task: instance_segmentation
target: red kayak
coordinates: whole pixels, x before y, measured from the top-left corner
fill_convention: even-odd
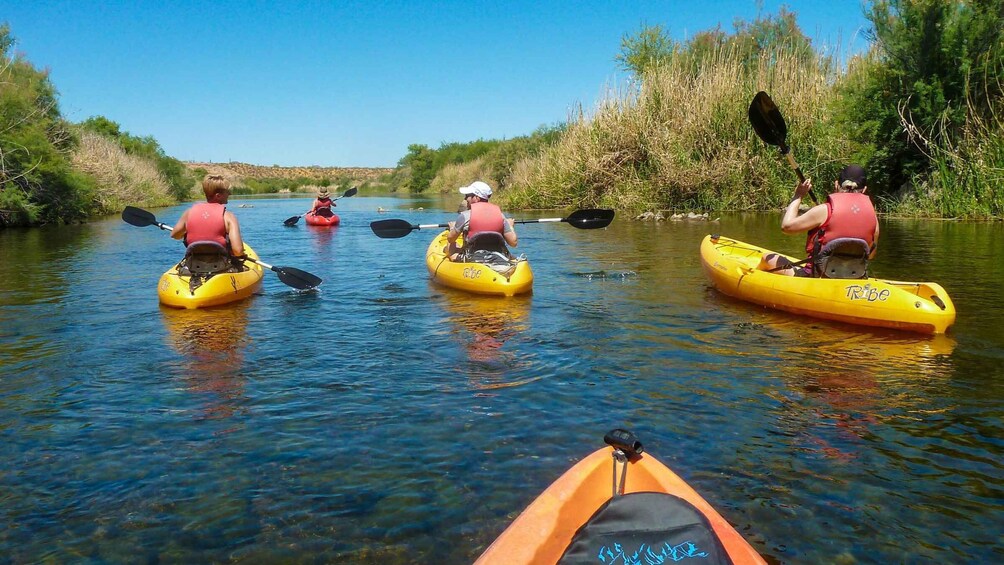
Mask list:
[[[312,213],[308,213],[304,215],[305,220],[308,225],[323,226],[335,226],[339,224],[340,220],[339,216],[333,213],[329,216]]]

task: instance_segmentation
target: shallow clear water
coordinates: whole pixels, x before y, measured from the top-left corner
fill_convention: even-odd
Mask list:
[[[1002,225],[884,220],[882,250],[872,272],[884,278],[939,281],[955,299],[959,320],[947,336],[929,337],[834,324],[780,313],[728,299],[709,287],[698,260],[700,238],[712,231],[795,254],[800,243],[779,233],[776,216],[726,216],[719,222],[641,223],[619,217],[607,230],[585,231],[561,223],[516,226],[535,273],[534,295],[509,299],[477,298],[430,283],[422,260],[432,229],[395,240],[378,239],[368,228],[369,221],[397,216],[419,224],[453,219],[440,202],[357,196],[339,201],[341,228],[283,227],[282,221],[309,206],[307,199],[233,200],[246,239],[267,263],[304,269],[326,279],[318,291],[296,292],[268,272],[260,295],[234,306],[204,311],[173,311],[157,305],[156,280],[181,254],[182,246],[154,227],[135,228],[117,218],[64,228],[0,231],[0,524],[0,562],[345,562],[360,563],[471,562],[540,491],[580,458],[601,446],[603,433],[617,426],[633,430],[653,454],[690,482],[770,560],[785,562],[1001,562],[1004,365],[1004,312],[1000,301],[1004,231]],[[162,222],[174,223],[184,207],[153,211]],[[515,215],[554,218],[560,211]]]

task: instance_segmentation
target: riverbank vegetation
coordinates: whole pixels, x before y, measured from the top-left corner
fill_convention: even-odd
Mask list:
[[[270,194],[288,192],[312,192],[325,185],[341,191],[352,186],[380,188],[389,182],[390,169],[260,166],[234,162],[223,164],[200,163],[186,164],[168,155],[153,137],[134,135],[122,129],[119,124],[103,116],[95,116],[76,124],[66,121],[59,109],[56,90],[46,71],[38,70],[22,55],[14,53],[14,39],[8,26],[0,24],[0,228],[83,221],[89,217],[118,213],[127,205],[150,207],[167,206],[202,196],[198,181],[211,170],[232,180],[235,194]]]
[[[884,213],[918,216],[982,218],[1004,216],[1004,17],[1004,0],[875,0],[867,5],[869,49],[849,56],[813,44],[797,25],[797,14],[786,10],[735,23],[732,33],[715,27],[678,42],[656,25],[626,35],[614,59],[630,73],[630,81],[613,89],[590,111],[580,107],[562,121],[512,139],[444,143],[438,149],[414,143],[393,170],[319,167],[265,167],[240,163],[183,163],[165,154],[154,138],[135,136],[101,115],[75,125],[62,118],[50,77],[13,50],[14,40],[7,25],[0,25],[0,227],[81,221],[92,215],[115,213],[126,204],[157,207],[199,196],[197,180],[208,172],[225,174],[239,195],[311,191],[327,185],[337,192],[352,186],[375,192],[449,192],[478,178],[492,183],[507,209],[606,206],[630,212],[661,210],[776,210],[788,200],[795,177],[775,148],[764,144],[748,125],[746,110],[755,92],[766,89],[781,108],[788,124],[788,139],[803,170],[814,179],[821,195],[844,164],[857,161],[868,169],[870,193]]]
[[[409,191],[452,190],[478,177],[498,186],[499,198],[508,208],[609,206],[624,210],[773,210],[786,203],[796,181],[786,161],[753,134],[745,113],[755,92],[766,89],[780,106],[788,124],[788,139],[802,168],[824,193],[844,163],[859,162],[870,171],[869,191],[885,213],[949,217],[998,217],[1004,215],[1004,120],[999,110],[1004,93],[1004,0],[975,3],[952,0],[878,0],[868,7],[870,49],[843,60],[836,52],[818,48],[799,30],[796,13],[785,10],[737,24],[731,34],[717,28],[698,33],[684,43],[673,40],[657,25],[626,36],[616,60],[632,73],[632,82],[609,93],[590,114],[580,110],[541,143],[519,146],[512,141],[443,144],[438,150],[412,145],[396,171]],[[509,158],[501,169],[479,149],[507,147]]]
[[[93,215],[116,213],[127,203],[150,206],[167,205],[186,195],[194,184],[194,177],[181,162],[167,156],[152,137],[140,138],[123,131],[117,124],[103,117],[92,118],[80,124],[72,124],[63,118],[58,107],[56,91],[46,72],[36,69],[22,56],[13,53],[14,40],[7,25],[0,25],[0,227],[81,221]]]

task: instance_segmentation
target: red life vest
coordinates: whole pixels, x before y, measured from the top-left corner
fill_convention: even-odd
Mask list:
[[[808,232],[806,246],[806,252],[810,257],[817,250],[822,248],[827,242],[840,238],[855,238],[865,240],[871,249],[874,245],[874,235],[878,220],[870,198],[862,193],[847,192],[830,194],[827,199],[827,218],[822,225]]]
[[[322,198],[317,198],[318,203],[319,203],[315,209],[315,212],[322,209],[326,209],[330,210],[334,204],[332,200],[328,197]]]
[[[196,204],[189,210],[186,223],[186,233],[184,239],[185,246],[200,241],[212,241],[224,246],[229,250],[230,246],[224,216],[226,208],[223,204],[203,202]]]
[[[487,202],[478,202],[471,205],[471,212],[469,225],[467,235],[468,239],[481,232],[492,232],[504,234],[505,217],[497,205]]]

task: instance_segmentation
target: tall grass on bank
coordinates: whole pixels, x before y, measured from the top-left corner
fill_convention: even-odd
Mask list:
[[[494,182],[496,191],[499,187],[499,183],[494,172],[484,157],[480,157],[467,162],[446,165],[439,171],[430,184],[430,190],[439,193],[453,193],[459,197],[458,188],[469,184],[478,179]]]
[[[525,161],[514,169],[512,185],[502,198],[509,208],[607,206],[625,210],[680,209],[750,210],[777,208],[787,201],[797,179],[775,147],[765,145],[748,124],[747,109],[756,91],[767,90],[783,112],[788,125],[788,139],[804,172],[818,179],[832,179],[853,147],[827,118],[838,71],[829,59],[819,54],[814,60],[783,46],[763,53],[752,66],[744,52],[727,46],[708,53],[700,66],[685,58],[674,58],[650,70],[641,81],[621,91],[612,91],[601,101],[592,116],[574,115],[563,138],[536,158]]]
[[[149,159],[128,154],[115,140],[92,131],[81,129],[79,136],[80,140],[72,155],[72,161],[75,168],[89,175],[96,181],[95,202],[97,212],[108,214],[118,212],[127,204],[148,207],[170,206],[176,202],[170,191],[168,182],[159,171],[155,163]]]
[[[992,118],[995,123],[989,125],[971,111],[959,142],[955,145],[944,135],[938,143],[921,133],[904,115],[903,124],[919,146],[924,147],[932,165],[931,173],[925,177],[918,175],[910,186],[911,190],[891,201],[887,207],[896,214],[914,216],[969,218],[1004,217],[1004,123],[996,114]]]

